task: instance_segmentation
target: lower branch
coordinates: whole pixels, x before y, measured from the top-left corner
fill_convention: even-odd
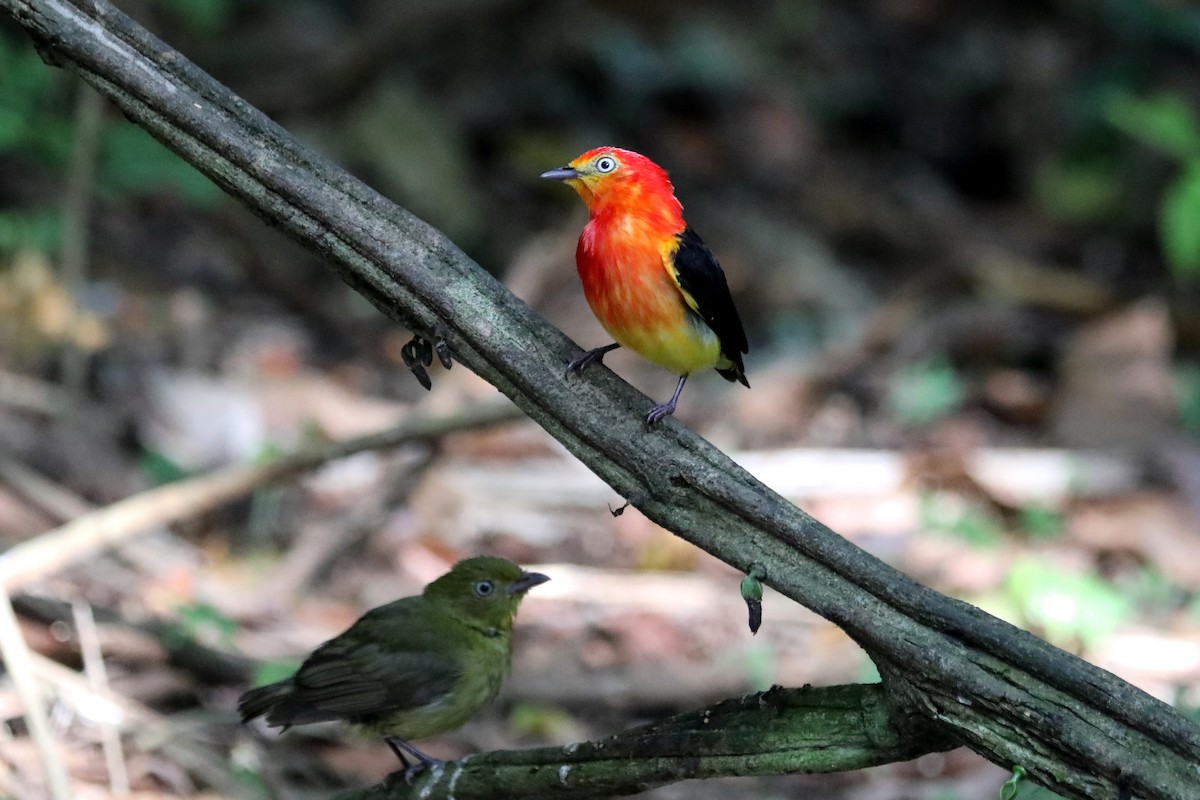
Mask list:
[[[910,759],[955,746],[930,727],[916,728],[889,703],[881,684],[855,684],[846,686],[793,689],[775,688],[625,731],[608,739],[559,747],[477,754],[435,767],[408,784],[398,780],[339,794],[335,800],[490,800],[497,797],[544,798],[597,798],[627,795],[684,779],[845,771]]]

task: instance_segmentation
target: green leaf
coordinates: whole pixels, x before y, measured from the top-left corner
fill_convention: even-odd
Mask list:
[[[1160,215],[1160,230],[1163,249],[1176,276],[1182,280],[1190,280],[1200,276],[1200,156],[1190,162],[1185,170],[1167,189],[1164,195]]]
[[[260,686],[279,681],[292,676],[299,669],[300,661],[296,659],[278,659],[262,663],[255,671],[252,682],[252,686]]]
[[[104,186],[110,190],[146,193],[173,188],[177,190],[193,203],[200,206],[210,205],[220,197],[221,191],[207,178],[151,137],[147,132],[134,125],[119,124],[107,130],[104,137],[101,176]]]
[[[1059,158],[1040,165],[1034,176],[1033,189],[1039,204],[1058,219],[1076,223],[1094,223],[1109,218],[1120,205],[1121,178],[1114,164],[1108,160],[1100,158],[1073,160]]]
[[[1030,556],[1016,561],[1009,574],[1006,588],[1028,623],[1041,630],[1050,642],[1061,646],[1079,642],[1090,648],[1114,630],[1130,612],[1130,603],[1115,586],[1093,574],[1073,574]]]
[[[1195,434],[1200,434],[1200,363],[1184,363],[1177,366],[1173,373],[1174,392],[1181,424],[1187,430]]]
[[[220,30],[230,18],[233,4],[227,0],[161,0],[164,7],[198,33],[214,33]]]
[[[1030,538],[1047,540],[1058,538],[1063,532],[1063,519],[1060,513],[1050,508],[1035,504],[1020,507],[1019,511],[1020,525]]]
[[[1112,95],[1105,105],[1105,114],[1111,124],[1156,150],[1183,160],[1200,157],[1200,128],[1193,110],[1179,95],[1165,93],[1147,97],[1137,97],[1123,92]]]
[[[1026,771],[1024,767],[1018,765],[1013,768],[1011,776],[1000,789],[1000,800],[1015,800],[1019,790],[1019,786],[1026,775]]]
[[[61,214],[56,210],[16,210],[0,212],[0,252],[10,252],[31,248],[45,252],[52,251],[57,247],[61,237]]]
[[[904,370],[898,376],[890,394],[890,402],[898,420],[905,424],[922,424],[927,423],[956,409],[962,402],[966,393],[964,385],[954,369],[945,359],[935,358],[914,365]]]
[[[921,495],[919,503],[919,524],[926,531],[951,535],[962,540],[976,548],[989,549],[997,547],[1003,540],[1004,532],[997,520],[980,506],[950,494],[929,492]]]

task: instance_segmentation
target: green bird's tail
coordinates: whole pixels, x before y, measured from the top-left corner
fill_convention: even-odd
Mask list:
[[[285,680],[252,689],[243,694],[238,700],[238,709],[243,724],[255,718],[266,715],[274,709],[277,704],[291,697],[293,690],[292,679]]]

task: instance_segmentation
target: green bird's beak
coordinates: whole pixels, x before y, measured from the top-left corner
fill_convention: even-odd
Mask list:
[[[512,595],[519,595],[523,594],[534,587],[550,580],[550,578],[544,574],[533,572],[526,572],[517,580],[510,585],[509,592]]]
[[[575,169],[567,165],[562,167],[550,170],[541,174],[540,178],[562,181],[579,178],[581,174]]]

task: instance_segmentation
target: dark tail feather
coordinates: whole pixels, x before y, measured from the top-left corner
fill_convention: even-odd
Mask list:
[[[292,684],[291,679],[282,681],[249,690],[239,697],[238,710],[243,723],[267,714],[280,702],[289,698],[292,692]]]
[[[726,380],[732,382],[739,382],[747,388],[751,388],[745,375],[745,370],[742,358],[741,353],[747,351],[744,342],[740,353],[735,348],[726,348],[722,347],[721,355],[730,362],[729,368],[716,368],[716,371]]]
[[[731,382],[739,382],[746,387],[751,388],[740,364],[728,369],[718,369],[716,370],[722,377]]]

